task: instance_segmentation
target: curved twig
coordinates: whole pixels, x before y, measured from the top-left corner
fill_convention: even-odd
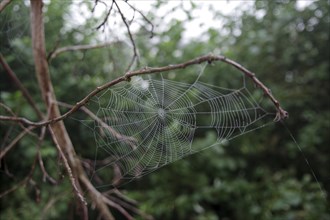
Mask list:
[[[28,133],[35,127],[31,126],[29,127],[24,130],[19,134],[15,137],[15,139],[7,146],[3,148],[5,149],[1,149],[0,154],[0,159],[2,159],[16,144]]]
[[[110,15],[113,8],[114,1],[113,0],[109,10],[108,11],[103,21],[100,25],[96,27],[97,31],[99,29],[103,26],[104,26],[108,19],[108,18]],[[98,1],[96,1],[94,6],[92,10],[92,12],[94,11]],[[103,1],[102,3],[106,5]],[[104,31],[104,28],[103,29]]]
[[[61,158],[63,161],[66,169],[68,173],[71,184],[75,192],[75,193],[79,198],[83,204],[87,205],[87,203],[85,199],[79,190],[76,184],[76,180],[73,175],[70,167],[66,157],[63,152],[56,138],[53,139],[55,143],[54,143],[61,156]],[[52,136],[55,136],[54,133],[53,129],[49,126],[48,129]]]
[[[129,81],[131,77],[140,75],[149,74],[153,74],[165,72],[178,69],[183,69],[189,66],[199,64],[206,62],[210,63],[216,61],[221,61],[231,65],[238,69],[253,81],[265,94],[273,103],[277,111],[277,115],[275,121],[286,119],[288,116],[288,112],[283,109],[280,104],[278,100],[273,96],[268,88],[257,78],[255,74],[247,69],[236,62],[223,56],[213,55],[206,55],[188,61],[183,63],[171,65],[160,67],[146,67],[142,69],[134,71],[129,71],[124,75],[116,79],[96,88],[75,105],[69,111],[64,114],[60,116],[46,121],[36,122],[32,122],[25,118],[16,117],[0,116],[0,120],[11,121],[15,121],[23,123],[29,125],[38,127],[43,126],[60,121],[66,118],[73,113],[86,104],[89,100],[100,92],[123,81]]]
[[[4,1],[0,2],[0,12],[2,12],[5,8],[7,6],[11,3],[12,0],[2,0]]]
[[[134,218],[120,205],[119,205],[113,201],[111,200],[106,196],[102,194],[102,198],[105,203],[111,207],[115,208],[117,210],[124,216],[125,216],[125,218],[129,220],[133,220]]]
[[[109,46],[112,44],[117,43],[115,42],[107,42],[105,43],[93,45],[80,45],[68,46],[57,49],[51,54],[49,60],[53,59],[59,55],[60,54],[69,51],[86,50],[101,48]]]
[[[30,180],[31,180],[33,174],[35,169],[38,158],[38,154],[40,147],[41,142],[40,141],[37,145],[37,152],[33,162],[30,170],[28,174],[25,178],[15,185],[5,191],[0,193],[0,198],[1,198],[10,193],[16,190],[20,187],[25,184]],[[41,140],[43,138],[44,132],[42,131],[40,135],[39,140]],[[18,136],[14,139],[18,139],[20,137]],[[13,140],[12,144],[14,142]],[[21,133],[22,134],[24,131]],[[24,134],[23,135],[24,137]]]
[[[135,138],[124,135],[119,133],[114,129],[111,127],[96,115],[94,113],[84,106],[83,106],[79,109],[81,110],[90,117],[94,120],[100,125],[100,129],[102,129],[106,131],[112,135],[117,139],[126,143],[132,147],[132,149],[138,148],[137,147],[137,141]],[[73,108],[73,106],[66,103],[61,102],[57,101],[57,104],[61,106],[69,108]]]
[[[153,24],[142,12],[132,5],[127,1],[125,1],[126,4],[135,11],[137,11],[142,17],[151,27],[150,34],[150,38],[153,38],[154,34],[154,26]]]
[[[23,85],[17,77],[16,75],[7,63],[1,53],[0,54],[0,62],[3,67],[6,71],[9,76],[14,82],[21,91],[23,95],[27,100],[28,102],[35,111],[39,118],[40,119],[44,118],[42,113],[37,106],[32,97],[29,93],[28,91]]]
[[[44,165],[41,153],[39,149],[38,150],[38,156],[39,166],[43,174],[43,179],[44,183],[48,178],[48,180],[51,184],[56,185],[58,182],[53,178],[49,175]],[[41,131],[41,134],[38,140],[38,144],[40,147],[45,137],[46,131],[46,127],[43,127]]]
[[[133,55],[132,59],[127,68],[126,71],[130,71],[129,70],[137,59],[138,59],[138,54],[137,49],[134,38],[133,37],[128,23],[127,22],[126,18],[122,12],[119,6],[115,0],[113,0],[114,4],[115,4],[118,11],[121,16],[122,20],[126,27],[131,43],[133,47]]]
[[[28,134],[34,137],[37,137],[37,135],[31,131],[36,127],[34,126],[25,127],[22,123],[19,123],[19,126],[24,130],[14,138],[12,142],[5,147],[3,146],[1,146],[0,157],[0,159],[4,157],[7,152],[8,152],[15,146],[17,142],[27,134]],[[8,113],[12,115],[12,117],[17,117],[15,113],[7,106],[2,103],[0,103],[0,107],[4,108]],[[3,140],[3,145],[4,145],[6,141],[4,140],[8,137],[9,133],[8,132],[5,136],[5,137]],[[10,132],[11,128],[7,131]]]

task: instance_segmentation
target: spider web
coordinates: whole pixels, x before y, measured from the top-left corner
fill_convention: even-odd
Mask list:
[[[263,125],[259,123],[261,119],[270,114],[260,106],[248,89],[245,84],[240,89],[229,89],[215,86],[204,83],[199,80],[205,68],[203,68],[194,83],[184,83],[163,78],[157,79],[137,77],[133,77],[131,81],[114,87],[107,90],[100,95],[95,100],[98,106],[98,110],[96,114],[102,121],[94,121],[93,130],[97,146],[93,179],[100,175],[111,175],[107,168],[111,167],[114,171],[112,177],[112,185],[117,186],[143,176],[182,158],[213,146],[224,144],[236,137],[258,128]],[[194,139],[212,131],[217,136],[214,144],[205,146],[194,144]],[[101,157],[103,162],[99,163]]]

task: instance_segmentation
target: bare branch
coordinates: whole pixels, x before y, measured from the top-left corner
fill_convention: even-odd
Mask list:
[[[76,184],[76,181],[72,173],[72,171],[69,165],[68,160],[67,160],[65,155],[62,150],[56,138],[52,139],[54,140],[56,147],[58,150],[64,163],[66,169],[68,173],[71,183],[72,186],[76,194],[83,204],[87,205],[87,201],[86,203],[85,199],[79,190]],[[50,126],[49,125],[48,129],[50,132],[52,136],[56,137],[54,133],[54,132]]]
[[[1,198],[10,193],[16,190],[23,185],[30,179],[30,175],[27,176],[21,181],[17,184],[5,191],[0,193],[0,198]]]
[[[25,118],[21,117],[10,116],[6,116],[0,115],[0,121],[11,121],[33,126],[38,127],[47,125],[49,123],[44,124],[36,123],[29,120]],[[47,122],[46,120],[45,122]]]
[[[110,15],[113,8],[114,1],[112,1],[110,8],[107,13],[107,14],[104,19],[103,21],[100,25],[95,28],[98,29],[105,25],[106,21],[107,23],[108,18]],[[93,12],[98,2],[98,0],[96,0],[95,3],[94,8],[92,9],[92,13]],[[102,3],[106,4],[103,2],[102,2]]]
[[[94,12],[95,9],[97,5],[99,0],[94,0],[95,2],[93,7],[91,11]]]
[[[60,112],[58,107],[56,104],[56,98],[50,77],[48,64],[46,54],[45,37],[42,8],[43,8],[43,4],[42,0],[30,0],[31,8],[31,29],[33,53],[36,73],[43,100],[49,111],[49,118],[60,117]],[[65,166],[69,174],[70,180],[77,195],[83,203],[81,204],[87,204],[80,192],[78,187],[75,183],[75,178],[81,175],[84,175],[83,169],[80,162],[76,157],[72,143],[62,120],[58,123],[54,124],[49,124],[48,128],[51,134],[53,140],[65,164]],[[70,162],[71,168],[69,165]]]
[[[51,54],[49,60],[53,59],[62,53],[69,51],[86,50],[101,48],[109,46],[118,42],[107,42],[105,43],[93,45],[80,45],[68,46],[57,49],[53,52]]]
[[[28,174],[24,179],[17,184],[5,191],[0,193],[0,198],[1,198],[10,193],[16,190],[20,187],[25,184],[31,179],[32,175],[34,172],[37,159],[37,154],[36,156],[33,163],[29,173]],[[39,145],[38,148],[40,147]]]
[[[119,6],[115,0],[113,0],[114,4],[115,4],[117,9],[121,16],[122,20],[123,21],[125,25],[131,42],[133,47],[133,55],[132,59],[127,68],[126,71],[129,71],[132,66],[134,63],[136,59],[138,59],[137,47],[136,46],[135,41],[132,35],[129,25],[126,20],[126,18],[122,12]]]
[[[45,182],[47,178],[51,184],[52,183],[54,185],[58,184],[57,183],[57,181],[49,175],[44,166],[44,165],[40,151],[39,149],[38,153],[38,157],[39,165],[43,174],[43,179]],[[42,142],[44,139],[46,131],[46,127],[43,127],[41,131],[41,134],[39,138],[39,146],[41,146]]]
[[[110,212],[107,206],[107,205],[103,199],[104,196],[97,190],[95,188],[91,183],[88,178],[84,175],[80,175],[79,178],[83,184],[84,184],[88,191],[91,197],[91,199],[96,206],[100,211],[104,218],[108,220],[114,220],[114,218]]]
[[[0,54],[0,62],[3,67],[6,71],[9,76],[14,82],[17,86],[22,92],[23,95],[31,106],[35,111],[39,118],[39,119],[43,119],[43,115],[41,111],[38,108],[32,97],[24,86],[17,77],[16,75],[7,63],[1,53]]]
[[[41,154],[42,153],[38,152],[38,156],[39,164],[41,170],[43,174],[43,181],[46,181],[47,178],[49,182],[54,185],[56,185],[59,183],[56,180],[49,175],[44,166],[44,165]]]
[[[277,115],[275,119],[274,120],[276,121],[284,119],[288,117],[288,112],[287,112],[281,108],[280,104],[271,93],[270,89],[269,89],[257,78],[255,74],[236,62],[223,56],[210,55],[206,55],[186,62],[181,64],[172,65],[164,67],[156,68],[145,68],[145,71],[138,70],[136,71],[128,72],[126,75],[127,78],[138,75],[156,73],[163,72],[176,69],[182,69],[187,67],[188,66],[205,62],[211,63],[215,61],[220,61],[224,62],[233,66],[237,69],[239,70],[253,81],[259,88],[263,90],[264,94],[272,101],[275,106],[277,110]]]
[[[89,100],[100,92],[123,81],[129,81],[131,77],[139,75],[152,74],[160,73],[178,69],[183,69],[189,66],[199,64],[206,62],[210,63],[216,61],[221,61],[229,64],[233,66],[239,70],[244,74],[250,78],[260,89],[262,89],[266,96],[272,101],[275,106],[277,110],[277,116],[274,121],[286,119],[288,117],[288,113],[282,108],[280,104],[271,93],[269,89],[257,78],[255,74],[245,68],[236,62],[227,58],[223,56],[213,55],[206,55],[188,61],[183,63],[170,65],[161,67],[146,67],[142,69],[134,71],[128,71],[125,75],[96,88],[75,105],[69,111],[62,115],[58,117],[51,119],[47,121],[36,122],[32,122],[24,118],[16,118],[4,116],[0,116],[0,120],[17,121],[28,125],[35,126],[44,126],[53,123],[57,122],[64,119],[79,109],[86,104]]]
[[[137,141],[135,138],[124,135],[119,133],[114,129],[111,127],[98,117],[86,107],[84,106],[83,106],[79,109],[81,110],[89,116],[99,124],[101,125],[101,128],[107,131],[117,139],[126,143],[132,147],[134,150],[136,147]],[[72,108],[75,107],[66,103],[60,102],[58,101],[57,103],[61,106],[63,106],[68,108]]]
[[[143,212],[137,208],[136,209],[137,203],[136,201],[129,198],[128,198],[124,195],[118,190],[114,189],[116,190],[112,190],[104,193],[110,194],[114,193],[116,196],[112,196],[111,199],[113,201],[126,209],[131,211],[139,215],[144,219],[149,220],[153,220],[153,217]],[[117,196],[119,197],[117,199],[116,195]]]
[[[106,196],[102,195],[102,199],[103,199],[105,203],[112,207],[116,209],[122,214],[127,218],[125,219],[131,220],[135,219],[121,206],[112,201],[108,198]]]
[[[9,5],[12,1],[13,0],[2,0],[4,1],[0,2],[0,13],[3,11],[5,7]]]
[[[23,130],[21,133],[16,136],[12,142],[5,147],[2,146],[1,148],[0,155],[0,159],[1,159],[17,144],[26,134],[30,134],[32,136],[36,136],[34,137],[38,136],[31,131],[35,128],[35,126],[31,126],[27,128],[23,125],[21,123],[19,125]],[[16,116],[14,112],[7,106],[1,103],[0,102],[0,107],[4,108],[4,109],[12,115],[14,119]],[[6,137],[9,135],[7,134],[5,137]],[[2,142],[5,143],[5,142],[6,141]],[[8,132],[10,132],[9,130]]]
[[[150,37],[151,39],[154,35],[154,26],[152,22],[143,14],[145,13],[143,13],[135,7],[132,5],[127,1],[124,2],[135,11],[137,11],[143,18],[151,27],[150,33],[151,33]]]
[[[53,206],[58,200],[62,199],[62,198],[67,196],[67,194],[65,191],[63,194],[63,192],[60,194],[58,194],[51,198],[49,200],[45,205],[42,211],[41,212],[39,220],[40,219],[47,219],[46,217],[47,213]]]
[[[31,126],[21,132],[20,134],[16,136],[14,140],[7,146],[3,149],[1,149],[0,155],[0,159],[2,159],[16,144],[28,133],[35,127]]]

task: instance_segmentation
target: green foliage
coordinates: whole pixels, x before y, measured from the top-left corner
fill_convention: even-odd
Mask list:
[[[323,1],[314,2],[303,10],[297,9],[294,1],[279,3],[271,1],[256,1],[254,8],[244,11],[241,18],[227,18],[222,30],[210,28],[204,35],[208,36],[209,42],[194,40],[183,46],[177,46],[174,42],[170,45],[163,41],[162,38],[176,40],[176,34],[166,33],[170,36],[161,36],[158,44],[145,44],[149,47],[145,51],[149,63],[156,63],[162,55],[163,49],[154,54],[155,48],[166,48],[169,60],[163,62],[171,63],[173,56],[169,51],[181,50],[182,55],[174,59],[184,60],[219,48],[227,56],[238,61],[255,72],[264,83],[269,86],[289,112],[290,117],[286,124],[296,137],[303,151],[303,155],[282,124],[275,125],[234,140],[227,146],[221,148],[222,155],[215,154],[216,149],[188,158],[150,176],[151,181],[157,178],[158,182],[150,184],[148,193],[134,194],[138,200],[149,202],[140,206],[148,212],[153,213],[159,219],[171,219],[178,216],[182,219],[214,218],[245,219],[329,219],[329,204],[324,197],[329,190],[329,184],[327,184],[329,160],[329,137],[326,133],[330,131],[329,110],[329,36],[329,2]],[[209,83],[227,87],[237,87],[239,81],[234,82],[232,70],[224,67],[207,78]],[[176,76],[175,80],[187,80],[187,73],[184,77]],[[313,178],[312,171],[316,173],[319,183]],[[207,143],[209,137],[199,140]],[[188,166],[200,167],[199,171]],[[305,162],[305,155],[311,167]],[[188,169],[191,174],[184,176]],[[204,180],[203,184],[199,185],[199,180]],[[318,183],[323,188],[321,192]],[[221,34],[228,31],[227,35]]]
[[[290,114],[290,118],[284,122],[292,132],[301,148],[302,153],[281,123],[274,123],[220,146],[216,146],[172,164],[125,186],[125,193],[139,202],[139,208],[159,219],[330,219],[329,208],[329,198],[324,196],[330,192],[329,176],[330,140],[328,133],[330,129],[329,26],[329,1],[314,1],[304,9],[296,8],[296,1],[256,1],[253,7],[243,12],[241,16],[224,16],[215,11],[214,18],[223,21],[222,29],[210,28],[197,39],[183,39],[186,21],[171,20],[167,25],[157,14],[157,9],[167,4],[158,0],[148,14],[155,26],[167,26],[152,39],[145,35],[145,28],[141,28],[136,40],[140,55],[140,66],[159,66],[182,62],[201,55],[218,51],[250,69],[268,86]],[[58,100],[74,104],[96,87],[122,74],[130,60],[131,49],[121,41],[108,48],[63,53],[49,62],[51,75]],[[57,187],[42,181],[43,173],[37,165],[31,183],[27,183],[14,192],[1,198],[1,219],[31,219],[31,216],[38,218],[45,212],[45,219],[59,219],[70,215],[74,208],[72,190],[58,158],[56,149],[50,141],[44,141],[39,148],[49,174],[59,180]],[[34,75],[29,22],[21,20],[29,17],[29,6],[23,1],[15,1],[1,13],[0,25],[1,53],[30,92],[40,108],[45,112]],[[95,27],[101,22],[93,17],[82,24],[65,29],[66,19],[70,18],[70,1],[61,4],[51,1],[46,7],[46,32],[47,52],[53,51],[55,46],[99,43]],[[36,155],[38,138],[23,138],[1,162],[0,187],[3,191],[16,184],[28,174]],[[86,119],[82,112],[77,112],[74,117],[64,120],[78,155],[93,160],[95,156],[95,144],[92,132],[82,122],[73,119]],[[34,121],[39,119],[10,80],[1,73],[1,101],[13,109],[16,114]],[[238,88],[243,84],[238,72],[226,65],[220,65],[214,72],[207,72],[203,79],[210,84],[223,87]],[[179,74],[171,72],[174,81],[193,82],[198,72],[196,67]],[[1,138],[9,133],[7,144],[23,129],[1,121]],[[209,133],[198,136],[194,145],[214,143],[215,134]],[[193,19],[193,12],[199,3],[193,2],[191,11],[186,11],[187,20]],[[14,175],[14,179],[5,172],[7,168]],[[318,178],[319,183],[314,179],[312,171]],[[1,108],[1,115],[7,113]],[[68,108],[62,107],[63,113]]]

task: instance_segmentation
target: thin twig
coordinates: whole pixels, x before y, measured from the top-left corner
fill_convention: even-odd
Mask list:
[[[204,62],[208,62],[221,61],[229,64],[233,66],[239,70],[247,76],[261,89],[262,89],[266,96],[272,101],[274,105],[277,110],[277,115],[276,120],[282,120],[288,118],[288,113],[282,108],[280,104],[277,100],[271,93],[269,89],[256,77],[254,73],[253,73],[234,61],[227,58],[223,56],[211,55],[206,55],[188,61],[183,63],[171,65],[160,67],[146,67],[142,69],[134,71],[128,71],[125,75],[120,77],[101,86],[99,86],[91,92],[80,101],[76,103],[76,105],[64,114],[58,117],[51,119],[47,121],[35,122],[30,121],[25,118],[17,117],[0,116],[0,120],[11,121],[15,121],[27,124],[33,126],[44,126],[53,123],[57,122],[66,118],[73,113],[86,104],[89,100],[100,92],[123,81],[129,81],[131,77],[140,75],[160,73],[178,69],[183,69],[189,66],[203,63]]]
[[[89,116],[99,124],[101,128],[107,131],[117,139],[128,144],[129,145],[134,149],[137,148],[136,143],[137,145],[137,141],[135,138],[124,135],[119,133],[114,129],[111,127],[86,107],[84,106],[83,106],[79,109],[81,110]],[[57,101],[58,105],[69,108],[73,108],[73,106],[66,103],[61,102]]]
[[[118,43],[116,42],[107,42],[105,43],[93,45],[80,45],[68,46],[57,49],[51,54],[49,60],[53,59],[59,55],[60,54],[69,51],[86,50],[101,48],[106,47],[115,43]]]
[[[12,115],[12,117],[16,118],[18,116],[9,108],[11,107],[9,107],[4,104],[0,102],[0,107],[4,108],[8,113]],[[20,127],[24,130],[28,129],[24,126],[24,124],[23,123],[19,123]],[[38,135],[32,132],[33,131],[28,131],[29,134],[33,136],[37,137]]]
[[[112,207],[116,209],[122,214],[127,218],[125,219],[131,220],[135,219],[120,205],[119,205],[113,201],[111,200],[106,196],[102,195],[102,198],[105,203]]]
[[[138,59],[137,47],[136,46],[135,41],[132,35],[129,25],[126,20],[126,18],[122,12],[119,6],[115,0],[113,0],[114,4],[115,4],[117,9],[121,16],[122,20],[123,21],[125,25],[131,42],[133,47],[133,55],[132,59],[127,68],[126,71],[129,71],[132,66],[134,63],[136,59]]]
[[[34,172],[36,164],[37,158],[37,153],[35,157],[35,158],[29,173],[28,174],[24,179],[17,184],[5,191],[0,193],[0,198],[1,198],[10,193],[16,190],[23,185],[27,183],[27,181],[29,181],[32,176],[32,175]]]
[[[30,178],[29,180],[29,184],[34,188],[35,194],[35,199],[36,203],[39,203],[41,200],[41,192],[40,188],[39,188],[37,183],[32,179],[34,178]]]
[[[43,3],[41,0],[30,0],[31,10],[31,29],[33,53],[34,57],[36,73],[43,100],[51,112],[50,117],[55,118],[61,117],[59,109],[55,102],[56,99],[49,72],[49,67],[46,59],[45,36],[42,11]],[[114,219],[107,206],[104,202],[98,202],[98,192],[94,187],[86,176],[80,162],[76,157],[74,148],[63,121],[60,121],[55,124],[49,124],[49,130],[56,146],[65,164],[65,166],[69,174],[70,180],[77,195],[82,202],[81,205],[86,204],[85,200],[79,191],[79,182],[75,185],[75,178],[86,186],[90,193],[92,200],[98,204],[98,208],[106,220],[107,219]]]
[[[44,166],[43,160],[40,152],[38,152],[38,155],[39,165],[43,174],[43,181],[46,181],[47,178],[49,182],[54,185],[57,185],[58,183],[54,178],[49,175]]]
[[[111,196],[111,200],[125,208],[130,210],[135,213],[143,217],[143,219],[153,219],[153,217],[143,212],[137,208],[135,207],[139,204],[134,200],[132,199],[127,197],[118,190],[116,189],[112,189],[108,191],[103,193],[104,194],[110,195],[113,194],[117,196]]]
[[[0,147],[0,149],[3,149],[5,145],[5,144],[9,138],[11,133],[12,133],[12,132],[14,128],[15,124],[11,124],[6,131],[7,132],[3,135],[2,140]],[[0,169],[1,167],[1,162],[0,164]]]
[[[45,217],[47,213],[58,200],[62,199],[62,198],[67,196],[67,193],[65,192],[66,193],[62,193],[53,197],[51,197],[44,207],[41,212],[40,217],[41,220],[44,219],[49,219]]]
[[[94,6],[93,7],[91,11],[93,12],[91,13],[93,13],[97,5],[99,0],[95,0]]]
[[[31,126],[29,127],[21,132],[22,133],[18,134],[15,138],[8,146],[4,147],[4,149],[1,149],[0,155],[0,159],[2,159],[16,144],[28,133],[35,127],[33,126]]]
[[[48,126],[48,129],[53,137],[55,137],[56,138],[53,138],[55,145],[59,152],[64,163],[66,169],[68,173],[71,184],[76,194],[83,204],[87,205],[87,203],[85,199],[79,190],[76,184],[76,181],[72,173],[72,171],[66,158],[66,157],[61,148],[51,127],[52,126]]]
[[[14,72],[7,63],[1,53],[0,54],[0,62],[3,67],[8,75],[14,82],[21,91],[23,95],[31,106],[35,111],[39,118],[39,119],[43,119],[43,115],[41,111],[38,108],[32,97],[29,93],[28,91],[20,81]]]
[[[114,220],[114,218],[110,211],[109,211],[108,207],[103,198],[104,196],[97,190],[95,188],[90,181],[85,175],[80,175],[79,177],[80,181],[84,184],[87,189],[88,190],[91,197],[92,202],[94,202],[96,206],[97,206],[101,213],[104,218],[105,219],[110,220]]]
[[[150,37],[151,39],[154,35],[154,26],[152,22],[143,14],[145,13],[143,13],[132,5],[127,1],[124,2],[135,11],[137,11],[143,18],[151,27],[150,33],[151,33]]]
[[[108,18],[110,15],[113,8],[114,1],[112,1],[112,3],[109,10],[108,10],[107,14],[104,19],[102,23],[98,26],[96,27],[97,31],[100,27],[104,26],[108,19]],[[96,6],[98,1],[96,1],[95,4],[94,8],[92,9],[92,13],[93,12]]]
[[[2,0],[4,1],[0,2],[0,13],[3,11],[5,7],[9,5],[9,2],[10,4],[12,0]]]
[[[43,159],[42,161],[42,156],[40,150],[38,152],[38,157],[39,165],[43,174],[43,181],[46,181],[47,178],[51,184],[56,185],[57,183],[57,181],[49,175],[44,166]],[[38,141],[39,146],[41,146],[42,143],[44,139],[46,131],[46,127],[43,127],[41,133],[41,134]]]
[[[33,165],[30,172],[24,179],[17,184],[5,191],[0,193],[0,198],[1,198],[10,193],[16,190],[27,182],[30,178],[32,174],[29,174],[31,173],[32,173],[31,171],[34,170],[34,163]]]
[[[48,54],[47,57],[47,61],[50,61],[51,59],[51,57],[56,50],[57,50],[59,46],[61,41],[59,36],[58,38],[55,43],[55,44]]]
[[[10,143],[6,146],[5,147],[1,146],[0,157],[1,160],[17,143],[27,134],[29,134],[32,136],[36,136],[34,137],[38,136],[31,131],[35,128],[35,126],[31,126],[27,128],[23,125],[20,122],[20,127],[24,130],[16,136],[12,141],[11,143]],[[16,114],[7,106],[1,103],[0,102],[0,107],[4,108],[5,110],[15,117],[16,117]]]

